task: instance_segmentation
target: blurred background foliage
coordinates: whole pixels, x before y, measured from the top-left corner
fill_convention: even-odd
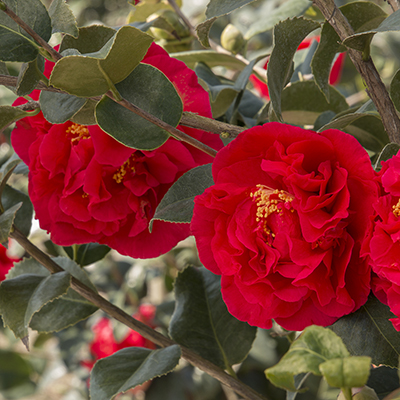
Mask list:
[[[96,339],[96,326],[104,316],[99,311],[87,320],[56,334],[32,334],[32,345],[29,354],[20,341],[15,339],[11,331],[0,326],[0,399],[43,400],[84,400],[89,398],[88,389],[89,365],[95,360],[93,345]],[[134,315],[142,304],[152,304],[155,308],[155,315],[149,323],[165,335],[174,307],[173,282],[178,272],[188,265],[200,266],[194,242],[190,237],[172,251],[156,259],[144,260],[135,260],[111,251],[100,261],[85,267],[93,282],[102,294],[115,304]],[[173,373],[155,380],[141,390],[119,395],[118,400],[136,399],[157,400],[230,400],[237,398],[228,390],[223,388],[217,381],[183,361]],[[270,331],[259,330],[256,340],[248,358],[236,368],[238,377],[256,390],[270,399],[279,400],[286,398],[286,393],[270,384],[263,373],[265,369],[275,364],[289,347],[289,339],[277,328]],[[115,27],[125,24],[127,16],[134,8],[125,0],[69,0],[69,4],[75,15],[79,26],[102,24]],[[221,44],[221,34],[229,23],[244,35],[269,13],[289,0],[258,0],[243,8],[220,18],[213,24],[210,34],[211,40]],[[234,117],[230,104],[218,115],[218,119],[249,126],[266,120],[268,100],[249,82],[240,100],[240,116]],[[400,66],[400,33],[384,33],[376,36],[372,43],[371,54],[384,82],[388,84],[395,72]],[[365,86],[347,56],[342,67],[340,80],[335,87],[344,96],[351,107],[358,106],[366,102]],[[272,29],[253,35],[238,52],[250,60],[269,54],[272,47]],[[197,64],[196,71],[204,81],[210,79],[204,85],[210,89],[212,81],[232,87],[239,72],[222,66],[211,68],[205,64]],[[297,396],[298,400],[315,399],[328,400],[336,398],[338,391],[328,387],[324,381],[311,375],[305,384],[310,390]],[[32,234],[32,242],[53,255],[71,254],[72,250],[59,247],[51,243],[45,233],[36,226]],[[207,0],[183,0],[183,11],[195,25],[203,20]],[[315,51],[315,47],[310,46],[296,53],[295,63],[300,73],[292,78],[292,82],[303,79],[303,75],[309,74],[310,52]],[[0,165],[12,155],[9,139],[12,126],[0,133]],[[106,331],[110,342],[121,343],[127,336],[126,328],[113,320],[110,325],[113,331]],[[16,97],[10,90],[0,86],[0,105],[11,104]],[[27,193],[27,178],[19,174],[10,184]],[[18,257],[24,257],[23,250],[12,242],[8,253]],[[202,48],[198,42],[190,40],[185,45],[187,50]],[[322,21],[321,15],[312,8],[306,16]],[[10,74],[18,75],[19,66],[8,65]],[[389,11],[388,6],[384,1],[377,0],[376,4]],[[344,0],[335,2],[341,6],[349,2]],[[265,62],[265,57],[256,64],[262,67]],[[164,39],[157,39],[160,44],[168,45]],[[47,7],[51,0],[43,0]],[[176,49],[166,46],[171,53]]]

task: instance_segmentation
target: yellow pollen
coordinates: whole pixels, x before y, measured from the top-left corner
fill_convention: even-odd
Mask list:
[[[88,139],[90,136],[88,128],[86,126],[74,123],[69,127],[67,128],[66,133],[67,135],[71,135],[71,142],[73,143],[78,142],[82,139]]]
[[[82,198],[87,198],[88,196],[88,194],[84,192],[82,195]]]
[[[135,172],[135,168],[134,165],[131,165],[131,160],[132,162],[134,161],[134,157],[132,155],[127,161],[126,160],[122,166],[118,169],[116,173],[114,173],[113,178],[117,183],[121,183],[123,180],[128,171],[130,170],[134,173]]]
[[[261,226],[266,234],[275,237],[275,233],[271,233],[270,229],[267,226],[267,219],[271,214],[275,213],[282,214],[283,210],[282,207],[278,207],[278,203],[285,203],[285,207],[293,213],[294,210],[290,205],[294,198],[291,194],[283,190],[273,189],[268,187],[264,185],[259,184],[255,186],[259,189],[250,193],[250,197],[256,202],[257,209],[256,214],[256,222],[260,222],[263,224]]]
[[[399,217],[400,215],[400,198],[396,205],[392,205],[393,213],[396,217]]]

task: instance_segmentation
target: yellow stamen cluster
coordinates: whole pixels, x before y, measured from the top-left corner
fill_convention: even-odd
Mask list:
[[[71,142],[73,143],[78,142],[82,139],[88,139],[90,136],[88,128],[86,126],[74,123],[69,127],[68,128],[67,127],[66,134],[71,136],[72,137]]]
[[[399,217],[400,215],[400,198],[396,205],[392,205],[393,213],[396,217]]]
[[[117,183],[121,183],[123,180],[128,171],[130,170],[134,173],[135,172],[135,168],[133,164],[134,159],[132,155],[128,160],[124,162],[124,163],[117,171],[113,176],[113,178]]]
[[[267,219],[271,214],[276,213],[280,214],[283,212],[283,208],[278,206],[279,203],[290,203],[293,201],[294,197],[287,192],[283,190],[273,189],[268,187],[264,185],[259,184],[256,186],[258,190],[254,192],[250,193],[250,195],[256,203],[257,208],[256,215],[256,222],[262,223],[262,228],[266,234],[270,235],[275,238],[275,234],[271,232],[267,225]],[[290,212],[294,212],[294,208],[290,208]]]

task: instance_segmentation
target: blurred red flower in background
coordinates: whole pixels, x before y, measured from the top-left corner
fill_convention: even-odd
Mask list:
[[[81,364],[91,369],[97,360],[107,357],[113,354],[117,351],[127,347],[142,347],[150,349],[154,349],[157,347],[152,342],[146,339],[138,333],[130,329],[122,340],[117,341],[114,335],[112,321],[106,317],[102,317],[93,325],[92,330],[94,333],[94,337],[90,345],[92,360],[85,360]],[[140,306],[138,312],[132,316],[138,320],[153,328],[155,327],[154,321],[156,309],[152,304],[144,304]]]
[[[0,244],[0,282],[4,280],[5,280],[7,274],[9,270],[13,267],[14,263],[20,261],[20,259],[8,256],[8,251],[4,246]]]
[[[329,85],[336,85],[340,81],[344,65],[346,55],[345,51],[341,53],[339,53],[334,61],[329,78]],[[262,97],[267,100],[270,100],[268,87],[266,83],[253,74],[249,79],[253,85],[260,95]],[[307,38],[302,41],[297,50],[302,50],[308,48],[312,43],[315,40],[319,42],[321,37],[317,36],[312,36],[314,37]],[[265,69],[267,69],[269,58],[268,58],[263,67]]]

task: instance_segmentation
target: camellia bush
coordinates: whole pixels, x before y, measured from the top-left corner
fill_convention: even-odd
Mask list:
[[[0,93],[13,92],[13,100],[0,106],[1,141],[10,150],[0,153],[0,281],[0,312],[6,337],[10,331],[29,350],[52,337],[57,339],[67,365],[79,365],[91,400],[122,398],[219,400],[306,399],[399,399],[400,303],[400,72],[400,5],[398,1],[268,0],[213,0],[189,19],[178,0],[132,0],[121,25],[92,24],[80,27],[66,0],[54,0],[46,5],[39,0],[1,0],[0,9]],[[36,386],[32,375],[41,373],[37,363],[27,362],[22,353],[0,349],[0,390],[6,399],[17,398],[15,388]],[[43,242],[30,236],[33,217],[50,238]],[[147,302],[158,278],[165,293],[153,305]],[[17,242],[24,253],[23,259],[10,256],[5,248]],[[83,356],[72,345],[71,338],[87,347]],[[193,235],[199,256],[185,240]]]

